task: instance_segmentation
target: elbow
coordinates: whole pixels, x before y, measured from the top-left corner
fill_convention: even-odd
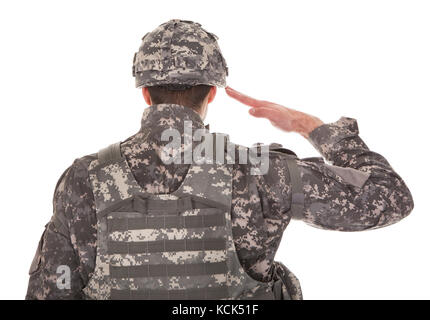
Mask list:
[[[405,218],[411,213],[414,207],[414,203],[413,198],[411,193],[404,183],[402,183],[402,188],[397,188],[391,192],[391,194],[383,200],[383,210],[379,214],[378,220],[374,227],[377,228],[387,226],[396,223]]]
[[[394,224],[405,218],[412,212],[414,205],[412,194],[402,180],[397,180],[396,182],[391,184],[391,189],[386,185],[380,185],[370,184],[367,191],[361,195],[360,200],[356,205],[356,212],[351,215],[350,223],[346,229],[348,231],[360,231],[376,229]]]
[[[402,219],[408,216],[412,211],[414,207],[414,203],[412,195],[409,189],[403,181],[400,181],[398,186],[399,186],[398,190],[401,190],[397,193],[399,193],[400,202],[394,209],[401,218]],[[396,199],[395,195],[394,197],[393,195],[392,199]],[[392,193],[396,195],[396,192]],[[398,203],[398,200],[394,202]]]
[[[407,217],[412,211],[414,207],[414,203],[412,195],[407,187],[405,186],[406,187],[406,191],[403,196],[402,203],[401,207],[398,213],[403,218]]]

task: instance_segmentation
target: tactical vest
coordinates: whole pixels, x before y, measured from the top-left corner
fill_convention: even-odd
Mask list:
[[[144,192],[136,180],[125,158],[121,156],[119,143],[100,151],[97,159],[90,164],[89,175],[95,199],[97,219],[97,251],[95,269],[83,291],[87,299],[178,299],[290,299],[292,291],[298,293],[297,298],[302,298],[298,281],[283,264],[275,263],[274,278],[268,282],[259,282],[250,277],[244,270],[239,261],[233,241],[231,216],[232,174],[232,165],[215,163],[191,164],[187,174],[179,188],[171,194],[151,194]],[[288,285],[295,288],[288,291]]]

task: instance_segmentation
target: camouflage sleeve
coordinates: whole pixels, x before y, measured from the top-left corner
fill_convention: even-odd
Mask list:
[[[343,117],[336,122],[320,126],[310,133],[309,140],[329,164],[324,162],[323,158],[312,158],[297,160],[303,183],[304,198],[304,221],[313,226],[326,229],[344,231],[357,231],[382,227],[395,223],[408,215],[414,206],[411,194],[404,181],[392,168],[383,156],[370,150],[358,135],[359,130],[355,119]]]
[[[81,218],[75,216],[76,210],[92,210],[90,198],[92,194],[87,185],[86,178],[81,176],[86,173],[76,162],[65,171],[59,180],[55,189],[53,201],[54,213],[50,221],[46,226],[41,238],[29,272],[30,276],[26,298],[27,300],[64,299],[82,299],[81,291],[84,285],[85,276],[82,271],[82,259],[80,250],[77,246],[78,232],[76,221]],[[89,224],[84,219],[83,223]],[[79,230],[85,232],[89,230]]]

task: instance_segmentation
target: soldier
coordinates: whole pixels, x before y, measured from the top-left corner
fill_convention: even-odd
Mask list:
[[[30,269],[26,299],[302,299],[299,281],[285,266],[273,260],[282,236],[291,219],[301,220],[313,226],[330,230],[358,231],[378,228],[392,224],[407,216],[413,208],[413,199],[405,183],[383,156],[369,150],[360,137],[356,120],[344,117],[333,123],[325,124],[316,117],[272,103],[251,98],[226,86],[227,67],[214,35],[206,31],[197,23],[181,20],[170,20],[144,36],[133,63],[133,74],[148,106],[143,114],[140,130],[134,135],[97,153],[78,158],[61,176],[56,186],[53,200],[54,214],[46,226]],[[201,130],[208,134],[203,122],[208,106],[215,98],[217,86],[224,87],[229,96],[249,106],[251,115],[269,119],[273,125],[286,132],[297,132],[307,139],[330,164],[326,164],[322,158],[298,159],[294,153],[277,144],[269,145],[267,173],[252,174],[253,163],[235,160],[225,163],[180,163],[167,161],[165,132],[178,132],[182,143],[170,151],[182,160],[188,150],[196,151],[186,124],[194,131]],[[234,155],[248,148],[233,145]]]

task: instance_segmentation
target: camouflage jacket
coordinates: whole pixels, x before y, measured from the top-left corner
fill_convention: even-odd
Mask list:
[[[336,122],[322,125],[311,132],[309,140],[329,164],[325,163],[323,158],[296,159],[303,183],[304,203],[303,221],[313,226],[329,230],[356,231],[382,227],[395,223],[409,214],[413,208],[413,199],[403,180],[391,167],[383,156],[369,150],[358,134],[358,126],[354,119],[343,117]],[[63,173],[56,186],[53,202],[54,211],[53,218],[46,226],[32,264],[26,299],[82,299],[82,291],[94,269],[96,253],[96,220],[94,199],[88,176],[88,165],[98,154],[91,154],[78,159]],[[292,196],[290,179],[285,154],[281,152],[269,152],[269,171],[263,175],[251,175],[249,164],[233,164],[232,206],[231,210],[234,240],[238,256],[245,270],[254,278],[261,281],[268,280],[271,276],[273,261],[283,233],[291,219],[290,209]],[[121,152],[126,158],[139,184],[149,193],[170,193],[178,188],[187,172],[189,164],[164,164],[160,148],[167,143],[160,140],[161,132],[168,127],[184,132],[184,121],[191,120],[193,129],[205,127],[198,114],[189,108],[178,105],[163,104],[151,106],[144,111],[140,131],[121,143]],[[71,288],[59,289],[56,284],[56,274],[58,265],[68,265],[71,270]]]

